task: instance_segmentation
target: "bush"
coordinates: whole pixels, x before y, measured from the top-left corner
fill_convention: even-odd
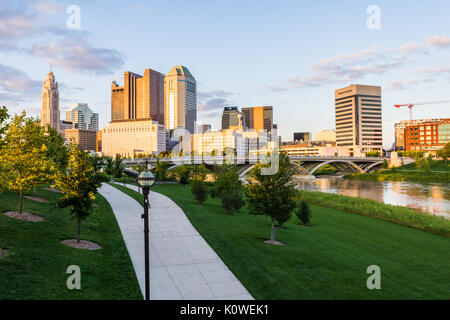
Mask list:
[[[202,180],[192,180],[190,184],[190,188],[193,195],[196,200],[201,204],[207,199],[208,195],[208,191],[205,184]]]
[[[185,185],[189,183],[189,180],[192,169],[191,167],[187,165],[183,165],[178,168],[176,168],[177,170],[176,172],[178,176],[179,182],[180,184]]]
[[[231,190],[228,192],[226,192],[222,194],[221,199],[222,205],[225,210],[227,214],[232,214],[233,212],[237,212],[243,207],[244,203],[242,196],[239,191],[235,190]]]
[[[295,213],[297,217],[303,224],[304,225],[306,225],[310,223],[311,213],[311,211],[307,202],[303,201],[300,201],[299,204],[298,208]]]

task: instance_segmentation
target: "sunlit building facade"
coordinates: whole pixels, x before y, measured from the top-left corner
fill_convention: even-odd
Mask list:
[[[381,87],[377,86],[357,85],[352,85],[335,91],[336,140],[337,146],[342,146],[350,148],[351,154],[355,154],[359,151],[364,152],[377,151],[381,153],[383,149],[382,126],[382,110]]]
[[[42,105],[40,115],[40,120],[41,126],[45,126],[49,125],[53,128],[59,131],[60,129],[60,121],[59,98],[59,93],[58,84],[55,80],[55,76],[51,70],[47,75],[46,79],[43,83],[41,97],[42,95]]]
[[[186,67],[180,65],[172,68],[170,72],[164,77],[164,120],[165,128],[170,130],[179,128],[183,128],[187,130],[191,133],[194,133],[197,119],[197,92],[196,81],[190,72]]]
[[[129,71],[124,72],[124,85],[120,86],[114,81],[111,86],[111,121],[137,119],[151,119],[164,125],[164,75],[152,69],[145,69],[144,74],[140,75]]]
[[[434,153],[438,150],[444,147],[446,143],[450,142],[450,118],[449,118],[438,121],[422,122],[417,124],[406,126],[404,130],[405,148],[406,151],[413,150]]]
[[[99,120],[98,113],[94,113],[87,104],[83,103],[74,103],[69,109],[66,113],[66,122],[72,122],[72,128],[76,128],[81,129],[98,131],[98,126]]]
[[[108,126],[102,129],[101,138],[102,151],[104,155],[113,156],[119,154],[125,157],[131,157],[135,154],[141,153],[148,154],[150,153],[157,154],[166,150],[166,135],[164,125],[150,119],[137,119],[135,120],[122,120],[110,122]]]

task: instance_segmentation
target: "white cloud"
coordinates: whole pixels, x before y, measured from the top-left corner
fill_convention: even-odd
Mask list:
[[[446,36],[435,35],[430,37],[425,41],[426,45],[430,46],[445,47],[449,47],[450,45],[450,38]]]

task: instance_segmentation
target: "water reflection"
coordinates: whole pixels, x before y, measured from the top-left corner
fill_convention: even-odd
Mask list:
[[[406,206],[418,210],[450,218],[450,186],[446,184],[424,184],[401,181],[366,181],[345,179],[336,177],[323,177],[313,180],[296,180],[299,189],[335,193],[348,196],[365,198],[374,200],[388,204]]]

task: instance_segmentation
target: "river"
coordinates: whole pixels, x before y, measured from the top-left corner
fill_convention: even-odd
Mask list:
[[[295,179],[299,189],[331,193],[335,193],[348,196],[366,198],[393,205],[406,206],[421,211],[450,218],[450,186],[447,184],[431,183],[427,184],[403,181],[366,181],[327,176],[328,177],[320,177],[313,180],[305,180]]]

